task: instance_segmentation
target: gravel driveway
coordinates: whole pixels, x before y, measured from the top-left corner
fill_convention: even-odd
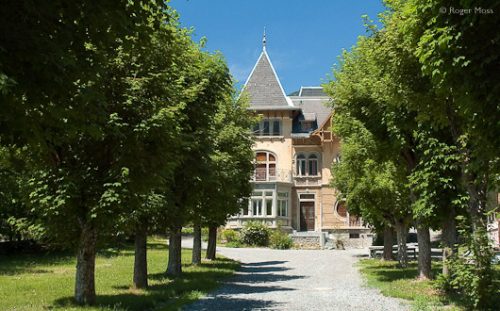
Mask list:
[[[219,248],[219,253],[242,263],[240,270],[217,290],[206,297],[184,308],[185,310],[330,310],[407,310],[409,306],[400,300],[382,296],[378,291],[365,287],[359,273],[354,265],[357,260],[367,254],[367,250],[348,250],[344,251],[328,250],[282,250],[237,248]]]

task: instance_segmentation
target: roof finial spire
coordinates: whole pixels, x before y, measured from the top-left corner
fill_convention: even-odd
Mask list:
[[[267,49],[266,48],[266,29],[264,25],[263,39],[262,40],[263,46],[263,50]]]

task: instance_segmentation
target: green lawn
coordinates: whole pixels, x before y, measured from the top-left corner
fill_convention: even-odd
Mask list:
[[[401,269],[397,267],[397,262],[391,261],[383,261],[376,259],[367,259],[359,261],[360,270],[367,281],[368,286],[378,288],[383,295],[393,297],[411,300],[413,309],[418,310],[438,310],[442,309],[451,310],[465,310],[451,301],[450,298],[442,294],[434,288],[433,281],[420,281],[416,279],[417,275],[417,262],[411,262],[407,268]],[[441,263],[437,262],[433,262],[433,272],[435,276],[442,268]]]
[[[459,297],[455,297],[449,296],[436,289],[433,280],[421,281],[417,279],[417,262],[411,262],[407,268],[403,269],[397,267],[397,262],[393,261],[382,261],[378,259],[366,259],[359,261],[358,265],[362,274],[367,281],[368,286],[378,288],[384,296],[406,299],[412,301],[412,306],[414,310],[468,310],[460,302]],[[500,265],[493,265],[494,279],[494,283],[497,288],[500,288]],[[433,275],[437,275],[441,272],[442,268],[441,262],[432,262]]]
[[[147,309],[162,310],[178,310],[181,305],[194,301],[216,287],[220,279],[232,275],[239,264],[228,259],[219,259],[213,262],[205,262],[200,267],[190,266],[191,250],[182,250],[184,275],[176,279],[167,278],[164,273],[167,263],[167,252],[166,241],[155,239],[148,243],[149,290],[136,290],[131,288],[133,267],[133,250],[130,246],[119,249],[106,249],[99,252],[96,263],[96,281],[97,307],[81,307],[73,305],[72,298],[74,285],[75,263],[75,257],[69,254],[59,254],[21,255],[6,257],[0,257],[0,310],[39,310],[48,309],[71,310],[143,310]]]

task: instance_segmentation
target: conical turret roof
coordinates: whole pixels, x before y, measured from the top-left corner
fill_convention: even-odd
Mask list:
[[[293,109],[294,107],[292,102],[285,94],[275,70],[266,51],[265,44],[263,50],[245,84],[243,88],[243,92],[247,92],[250,98],[250,109],[275,109],[279,110],[284,109]]]

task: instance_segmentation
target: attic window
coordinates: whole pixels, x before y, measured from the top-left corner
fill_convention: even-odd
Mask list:
[[[257,124],[253,127],[253,131],[254,135],[259,136],[278,136],[282,135],[281,128],[281,119],[264,119],[258,124]]]
[[[273,123],[273,135],[275,136],[279,136],[281,133],[281,124],[280,120],[274,120]]]
[[[302,126],[302,130],[307,132],[313,130],[313,125],[311,121],[303,121],[301,122]]]

